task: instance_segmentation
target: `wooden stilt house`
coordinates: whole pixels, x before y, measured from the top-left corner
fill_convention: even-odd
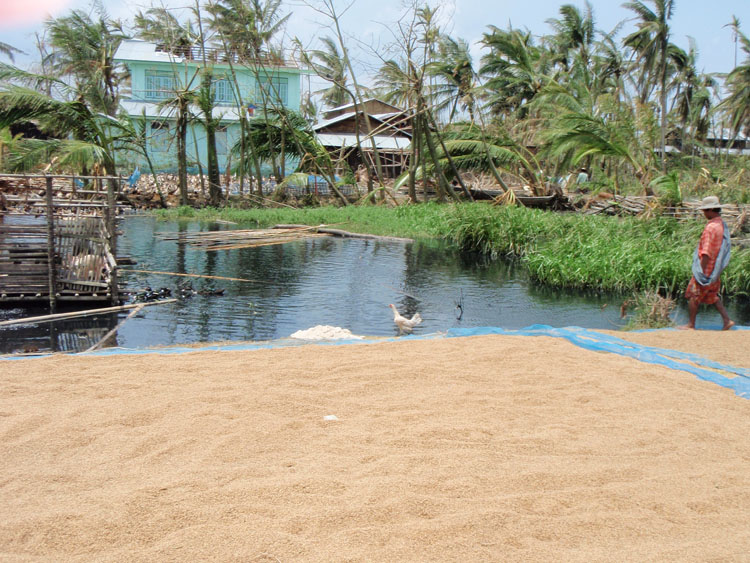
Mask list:
[[[117,304],[119,300],[117,277],[115,215],[120,182],[119,177],[92,177],[37,175],[0,175],[0,304],[10,302],[48,302],[52,310],[60,302],[102,302]]]
[[[375,158],[376,151],[379,157],[381,169],[386,178],[396,178],[408,167],[411,139],[411,131],[408,113],[397,107],[373,98],[366,100],[355,108],[354,103],[329,110],[324,115],[324,120],[314,125],[313,128],[319,141],[331,155],[334,160],[346,164],[355,172],[362,165],[372,172],[376,171]],[[369,121],[369,127],[365,120],[365,113]],[[358,150],[357,137],[361,145]]]

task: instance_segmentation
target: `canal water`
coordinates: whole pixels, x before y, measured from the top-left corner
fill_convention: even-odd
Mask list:
[[[397,336],[389,303],[408,316],[418,311],[424,320],[413,333],[430,334],[456,327],[494,326],[515,329],[537,324],[618,330],[627,322],[619,317],[623,297],[551,290],[532,283],[521,268],[513,264],[461,253],[435,241],[407,243],[335,238],[315,238],[278,245],[207,252],[162,237],[169,234],[240,228],[225,224],[163,222],[148,216],[134,216],[121,219],[118,254],[132,257],[138,264],[121,268],[121,280],[132,295],[165,289],[179,300],[175,303],[149,306],[123,324],[107,345],[134,348],[228,341],[262,341],[286,338],[296,331],[322,325],[341,327],[361,336]],[[128,315],[128,311],[47,323],[0,327],[0,353],[50,351],[81,351],[94,344]],[[738,324],[750,325],[750,304],[728,302],[728,309]],[[133,272],[134,269],[238,278],[252,281],[233,281]],[[45,311],[19,307],[0,310],[0,320],[41,314]],[[699,326],[719,326],[720,318],[712,311],[701,311]],[[683,306],[675,315],[679,323],[688,317]]]

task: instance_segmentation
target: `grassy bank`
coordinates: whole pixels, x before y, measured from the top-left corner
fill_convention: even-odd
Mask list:
[[[265,209],[217,209],[211,208],[195,209],[188,207],[155,211],[157,216],[167,219],[184,219],[204,221],[210,221],[218,219],[236,222],[246,228],[264,228],[279,224],[296,224],[317,225],[324,224],[347,231],[385,236],[394,236],[416,238],[430,238],[441,235],[434,229],[448,207],[434,204],[390,208],[375,206],[363,206],[335,207],[331,206],[295,209],[289,208]]]
[[[172,219],[211,220],[219,219],[232,221],[249,228],[266,227],[281,223],[326,224],[354,232],[418,238],[445,238],[463,250],[476,251],[496,257],[519,259],[536,281],[555,287],[623,291],[657,290],[664,293],[677,294],[682,291],[690,277],[692,254],[704,225],[702,221],[681,223],[669,218],[640,219],[555,213],[518,207],[497,207],[477,203],[456,205],[422,204],[395,208],[369,207],[251,210],[224,210],[183,208],[158,212],[159,216]],[[750,249],[734,249],[730,265],[722,276],[726,294],[750,296]]]

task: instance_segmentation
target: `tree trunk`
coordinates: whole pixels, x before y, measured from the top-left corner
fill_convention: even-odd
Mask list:
[[[215,134],[216,126],[209,113],[207,117],[206,129],[207,141],[207,160],[209,188],[209,204],[214,207],[220,206],[221,198],[221,190],[220,175],[216,145],[216,139]]]
[[[419,139],[418,122],[412,115],[411,119],[412,129],[412,136],[411,151],[409,165],[408,193],[410,198],[413,203],[417,203],[418,201],[416,190],[416,183],[415,178],[416,174],[416,170],[419,164],[419,156],[418,151]]]
[[[189,205],[187,181],[187,159],[186,152],[187,130],[187,102],[181,102],[178,112],[177,125],[178,174],[178,180],[180,199],[180,205],[185,206]]]

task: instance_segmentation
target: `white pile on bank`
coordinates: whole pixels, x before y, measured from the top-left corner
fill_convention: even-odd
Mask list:
[[[344,328],[325,325],[317,325],[317,326],[304,330],[297,331],[290,335],[291,338],[306,340],[329,340],[352,339],[362,339],[364,337],[352,334],[349,330]]]

